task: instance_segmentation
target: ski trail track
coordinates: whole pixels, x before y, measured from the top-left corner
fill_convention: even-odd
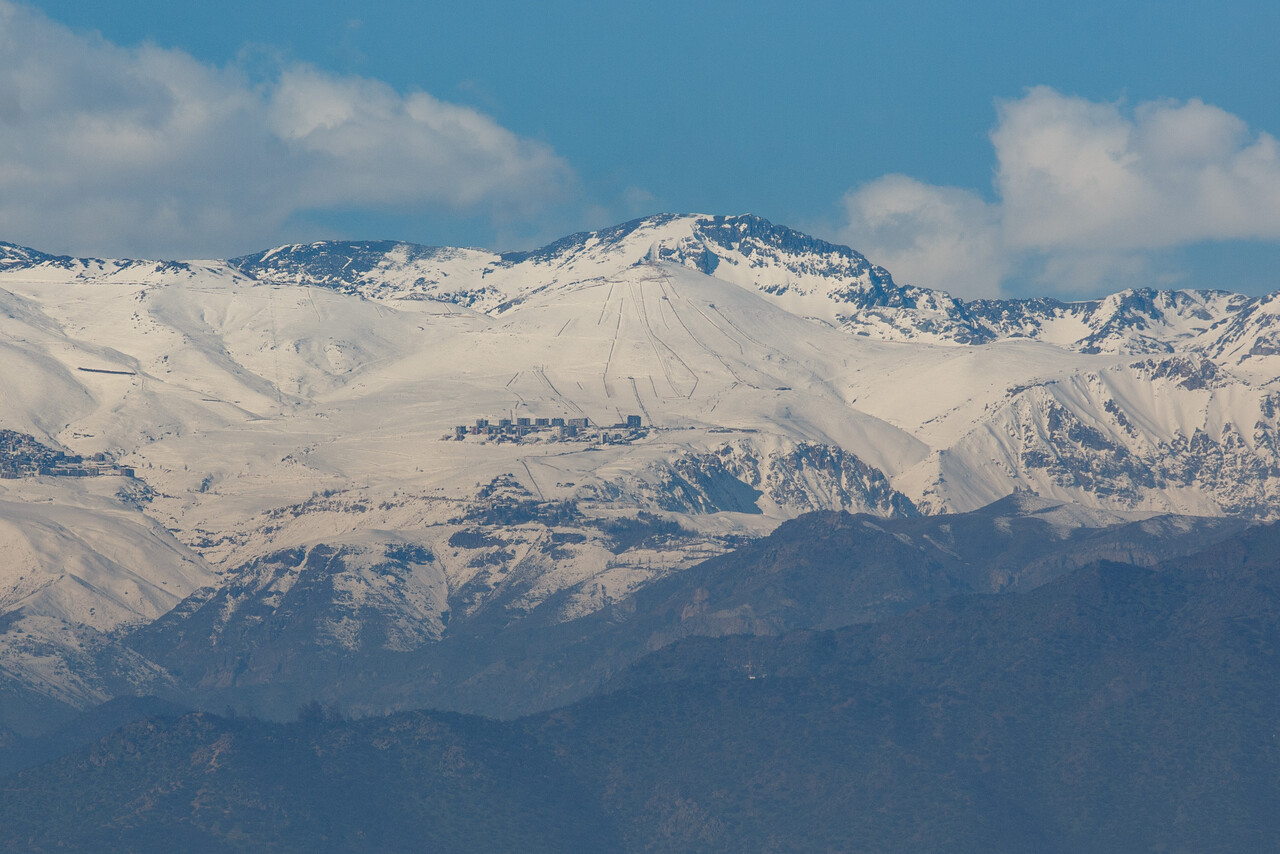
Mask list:
[[[275,288],[269,287],[267,297],[269,321],[270,323],[271,345],[274,373],[273,384],[276,390],[278,402],[283,403],[281,375],[278,352],[279,344],[274,294]]]
[[[602,305],[600,315],[597,322],[597,326],[603,326],[605,315],[611,300],[614,288],[614,284],[610,283],[608,292]]]
[[[684,322],[675,307],[672,298],[675,289],[668,290],[669,278],[665,275],[658,281],[667,310],[689,339],[705,350],[705,346]],[[693,384],[687,392],[680,395],[691,401],[702,377],[673,348],[667,347],[672,356],[685,370],[693,378]],[[679,395],[679,390],[673,383],[672,388]],[[668,323],[668,328],[675,329],[672,325]]]
[[[573,401],[562,394],[546,374],[544,368],[540,367],[535,372],[536,377],[540,379],[551,392],[556,400],[560,402],[566,411],[572,410],[580,416],[584,414],[580,406]]]
[[[739,335],[743,338],[757,346],[761,354],[766,353],[774,354],[785,358],[785,354],[778,350],[760,341],[748,333],[717,308],[711,310]]]
[[[695,303],[690,302],[690,304],[712,329],[719,333],[729,342],[738,349],[740,355],[746,358],[746,350],[741,341],[729,332]],[[760,388],[757,384],[749,382],[740,375],[728,361],[717,350],[713,350],[704,343],[704,348],[720,362],[728,373],[733,377],[737,384],[745,385],[751,388]],[[737,330],[736,326],[728,322],[718,310],[711,306],[710,310],[718,317],[725,321],[731,329]]]
[[[621,328],[624,307],[626,302],[625,297],[620,295],[618,301],[617,312],[609,351],[604,368],[601,374],[601,378],[606,398],[612,400],[614,396],[609,376],[611,366]],[[609,295],[606,299],[606,308],[614,290],[611,284]]]
[[[703,351],[715,359],[734,379],[738,384],[751,385],[743,380],[726,360],[714,349],[705,342],[704,338],[693,331],[676,310],[673,303],[672,308],[673,314],[689,336]],[[696,303],[679,295],[673,285],[668,291],[667,285],[671,285],[670,277],[665,275],[664,292],[668,292],[670,301],[670,294],[674,293],[680,299],[681,303],[687,305],[708,323],[714,329],[722,334],[742,351],[741,344],[726,333],[712,321],[707,316]],[[692,391],[688,397],[692,398]]]
[[[668,365],[669,358],[664,358],[663,351],[680,364],[690,375],[696,384],[696,376],[672,348],[662,340],[654,329],[646,303],[645,284],[656,282],[661,286],[662,279],[658,277],[650,277],[633,284],[633,296],[640,310],[640,316],[643,326],[643,330],[653,351],[656,361],[673,395],[680,397],[688,397],[677,388]],[[656,401],[661,402],[663,399],[657,392],[651,371],[649,377]],[[662,299],[659,299],[659,315],[661,318],[661,309]],[[634,293],[636,289],[640,290],[638,294]],[[645,411],[646,419],[649,414]]]
[[[521,459],[520,461],[526,472],[532,485],[537,492],[540,500],[544,501],[546,500],[545,496],[532,472],[528,463],[525,459]]]
[[[643,401],[638,390],[636,381],[634,377],[628,377],[630,382],[633,394],[644,418],[646,423],[653,424],[653,419]],[[650,378],[652,382],[652,376]]]

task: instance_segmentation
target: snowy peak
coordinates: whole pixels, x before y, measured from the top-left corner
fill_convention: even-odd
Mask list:
[[[639,261],[654,243],[687,233],[696,215],[660,214],[636,219],[603,230],[574,233],[535,250],[503,253],[500,257],[505,266],[527,265],[568,268],[584,261],[598,263],[611,261],[622,267]]]
[[[794,294],[857,304],[910,305],[914,300],[894,284],[887,271],[874,266],[854,250],[822,241],[754,216],[718,216],[662,214],[633,220],[610,228],[573,234],[537,249],[494,254],[478,250],[431,247],[391,241],[331,241],[285,246],[229,260],[228,265],[263,283],[310,285],[382,299],[431,299],[463,304],[483,310],[505,309],[503,302],[552,285],[567,285],[613,275],[629,267],[647,263],[673,263],[774,296]]]
[[[348,290],[358,281],[375,271],[386,270],[396,261],[403,266],[435,258],[444,251],[438,248],[394,241],[323,241],[307,244],[292,244],[261,252],[230,259],[228,264],[261,281],[280,283],[305,283]]]
[[[1280,373],[1280,364],[1275,357],[1280,356],[1280,293],[1273,293],[1264,297],[1253,299],[1236,296],[1229,313],[1213,325],[1213,333],[1205,345],[1204,350],[1214,358],[1231,364],[1245,366],[1273,378]]]
[[[945,305],[955,310],[959,303],[942,293],[898,286],[889,273],[852,249],[815,238],[754,215],[721,216],[664,214],[634,220],[608,229],[571,235],[534,251],[503,253],[500,266],[559,285],[615,274],[624,267],[658,263],[675,264],[758,293],[791,312],[838,323],[850,312],[871,307],[917,308]]]
[[[520,282],[500,288],[510,298],[546,285],[571,283],[616,274],[622,267],[651,263],[675,264],[742,287],[797,315],[820,318],[853,333],[886,340],[973,346],[1013,338],[1042,339],[1086,353],[1168,354],[1203,341],[1229,317],[1256,302],[1248,297],[1217,291],[1131,289],[1096,300],[1067,303],[1050,298],[962,301],[942,291],[897,284],[889,273],[853,249],[813,237],[753,215],[722,216],[666,214],[642,218],[607,229],[574,234],[534,251],[505,253],[483,273],[492,281]]]
[[[816,308],[815,298],[839,306],[862,308],[873,306],[914,307],[923,293],[918,289],[897,287],[888,271],[872,264],[863,256],[850,248],[826,242],[753,215],[733,216],[703,216],[694,219],[688,236],[655,245],[648,260],[673,262],[778,298],[804,301]]]
[[[1151,289],[1131,289],[1091,302],[1079,304],[1075,307],[1089,328],[1089,334],[1077,344],[1084,353],[1113,352],[1146,353],[1172,352],[1180,345],[1202,336],[1216,323],[1248,301],[1245,297],[1214,291],[1155,291]]]
[[[263,283],[318,286],[377,299],[428,299],[464,305],[484,311],[505,310],[511,301],[548,286],[564,286],[616,274],[628,267],[649,263],[673,263],[760,293],[791,310],[836,322],[842,312],[873,306],[909,308],[936,303],[955,304],[949,297],[920,289],[898,287],[888,272],[852,249],[823,241],[752,215],[722,216],[664,214],[641,218],[606,229],[573,234],[535,250],[493,254],[477,250],[437,248],[390,241],[338,241],[286,246],[229,260],[228,265]]]
[[[713,276],[723,264],[748,270],[755,286],[768,293],[780,294],[795,289],[804,294],[813,293],[804,285],[816,280],[824,282],[823,291],[846,295],[847,301],[867,304],[898,305],[911,304],[904,290],[895,285],[888,271],[873,265],[862,255],[847,247],[829,243],[753,215],[700,217],[694,223],[690,238],[657,248],[656,259],[677,262]],[[853,283],[864,284],[864,292],[854,299]]]
[[[178,276],[190,277],[202,272],[226,273],[225,266],[221,261],[169,261],[122,259],[79,258],[63,255],[55,255],[10,243],[0,242],[0,274],[21,274],[50,281],[69,279],[88,282],[163,282],[167,277]]]
[[[499,256],[482,250],[437,247],[394,241],[322,241],[308,244],[293,244],[230,259],[228,265],[243,274],[264,284],[313,286],[374,299],[418,299],[481,307],[500,301],[506,296],[484,281],[485,274],[493,268]]]
[[[1216,291],[1157,291],[1150,289],[1130,289],[1095,300],[1067,303],[1052,299],[978,300],[963,304],[975,331],[990,340],[1025,338],[1045,340],[1089,354],[1108,353],[1152,354],[1173,352],[1204,337],[1227,317],[1249,304],[1251,299],[1242,295]]]
[[[0,241],[0,271],[21,270],[41,264],[58,261],[70,261],[70,258],[55,256],[29,248],[10,243]]]

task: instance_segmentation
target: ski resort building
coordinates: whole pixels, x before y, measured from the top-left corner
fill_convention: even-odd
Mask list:
[[[526,437],[550,433],[554,438],[567,439],[586,439],[613,442],[629,441],[637,437],[644,428],[642,417],[638,415],[627,415],[624,421],[613,425],[610,429],[624,432],[613,433],[603,432],[597,426],[595,430],[589,417],[531,417],[499,418],[496,425],[486,418],[476,418],[473,425],[455,425],[452,434],[445,434],[441,439],[463,441],[469,436],[480,436],[501,441],[520,441]]]
[[[135,476],[134,468],[118,466],[106,453],[98,453],[89,457],[58,451],[39,442],[35,437],[12,430],[0,430],[0,478],[9,479],[43,476],[66,477]]]

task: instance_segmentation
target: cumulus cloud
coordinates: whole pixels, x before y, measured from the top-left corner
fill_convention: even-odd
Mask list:
[[[1144,103],[1128,116],[1115,104],[1095,104],[1041,87],[999,106],[999,122],[992,135],[999,165],[995,183],[1005,211],[1008,235],[1015,244],[1030,247],[1099,247],[1110,250],[1151,249],[1210,239],[1237,238],[1280,238],[1280,153],[1275,138],[1265,133],[1253,135],[1241,119],[1201,101]]]
[[[1280,240],[1280,147],[1270,134],[1251,131],[1242,119],[1198,100],[1148,102],[1127,111],[1121,104],[1093,102],[1039,86],[1018,99],[997,103],[998,122],[991,135],[995,153],[994,204],[969,191],[921,184],[893,175],[849,192],[844,199],[849,218],[842,236],[877,260],[897,260],[905,279],[970,295],[988,294],[1014,273],[1071,293],[1142,280],[1158,283],[1162,272],[1152,265],[1158,250],[1217,240]],[[982,264],[987,274],[971,269]]]
[[[575,178],[569,166],[545,144],[522,138],[475,110],[441,101],[424,92],[401,93],[378,80],[329,74],[306,65],[283,66],[265,82],[254,81],[238,67],[211,67],[180,51],[148,46],[128,49],[73,32],[29,8],[0,0],[0,237],[54,250],[106,254],[185,256],[226,253],[276,239],[294,218],[316,212],[359,210],[440,213],[488,217],[497,224],[530,217],[571,193]]]
[[[904,282],[919,283],[966,295],[993,295],[999,293],[999,284],[1006,272],[998,209],[974,193],[959,188],[930,186],[903,175],[888,175],[848,193],[843,199],[847,217],[846,240],[864,251]]]

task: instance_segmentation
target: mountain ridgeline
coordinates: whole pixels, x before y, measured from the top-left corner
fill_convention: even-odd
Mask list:
[[[284,284],[304,283],[350,292],[404,296],[429,293],[428,286],[441,283],[424,275],[411,280],[405,275],[418,266],[443,265],[469,255],[483,262],[481,276],[526,265],[567,268],[580,259],[612,252],[633,263],[668,262],[714,276],[719,271],[740,282],[744,277],[765,294],[813,296],[815,280],[826,285],[821,291],[834,304],[836,316],[853,331],[893,337],[928,337],[975,345],[1011,338],[1044,337],[1047,327],[1066,318],[1078,322],[1086,334],[1069,343],[1087,354],[1122,348],[1130,352],[1175,352],[1186,321],[1215,321],[1270,303],[1269,298],[1251,298],[1218,290],[1182,291],[1129,290],[1107,298],[1070,302],[1049,298],[963,300],[937,290],[897,284],[889,272],[848,247],[832,244],[753,215],[688,217],[669,214],[639,219],[604,230],[574,234],[536,250],[498,253],[437,247],[391,241],[332,241],[291,245],[232,259],[226,264],[256,280]],[[432,297],[467,301],[472,292],[436,290]],[[661,240],[672,225],[687,225],[689,234]],[[31,251],[32,264],[50,258]],[[646,247],[644,237],[660,236]],[[881,326],[888,319],[898,330]]]

